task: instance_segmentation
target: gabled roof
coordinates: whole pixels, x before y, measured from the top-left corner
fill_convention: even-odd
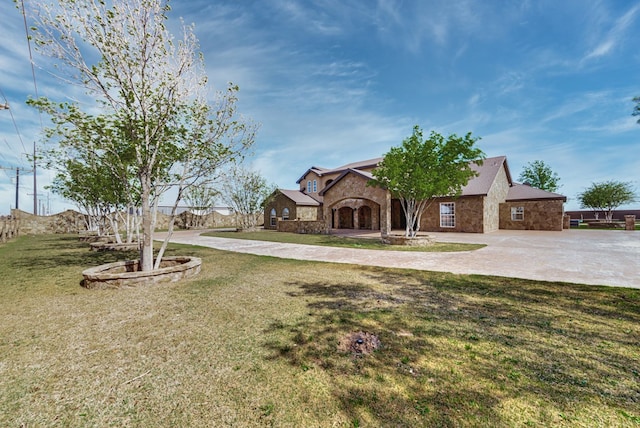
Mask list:
[[[319,206],[320,202],[308,195],[298,190],[278,189],[278,191],[288,198],[292,200],[296,205],[305,206]]]
[[[305,172],[296,182],[296,183],[300,183],[306,176],[308,173],[312,172],[316,173],[318,176],[322,176],[328,169],[320,167],[312,166],[312,167],[305,171]]]
[[[489,191],[501,169],[504,167],[509,185],[512,185],[512,181],[509,169],[506,160],[506,156],[497,156],[499,157],[485,158],[481,166],[474,162],[470,165],[472,170],[476,171],[478,175],[470,179],[466,186],[463,187],[461,195],[464,196],[471,196],[488,195]]]
[[[512,183],[511,176],[507,165],[505,156],[497,156],[499,157],[488,158],[483,161],[482,166],[475,163],[471,163],[471,168],[479,174],[472,178],[462,190],[461,196],[476,196],[488,194],[499,172],[504,167],[507,177],[510,186]],[[374,176],[369,172],[360,170],[353,168],[344,168],[349,166],[357,166],[361,168],[364,166],[376,166],[384,158],[377,158],[375,159],[349,164],[334,170],[328,170],[324,173],[330,172],[339,172],[343,167],[342,174],[320,192],[321,196],[348,173],[355,173],[371,180]]]
[[[481,165],[474,162],[469,166],[479,174],[471,179],[462,189],[461,196],[484,196],[488,195],[499,174],[504,169],[509,187],[507,201],[534,200],[561,200],[566,201],[566,196],[541,190],[530,186],[513,182],[507,162],[506,156],[499,156],[484,159]],[[319,176],[331,173],[340,173],[340,175],[319,193],[321,197],[332,187],[346,175],[352,173],[359,175],[368,180],[374,178],[370,172],[359,169],[376,167],[384,158],[375,158],[368,160],[352,163],[333,169],[329,169],[313,167],[306,172],[300,179],[298,183],[311,171],[316,172]],[[294,192],[313,200],[311,197],[299,191],[288,191]]]
[[[514,183],[512,187],[510,187],[505,201],[545,200],[561,200],[566,203],[566,196],[559,194],[542,190],[525,184]]]
[[[322,196],[332,187],[337,183],[345,176],[351,173],[361,176],[367,180],[371,180],[374,176],[369,172],[350,168],[344,171],[343,171],[341,175],[339,176],[323,189],[321,191],[319,194]]]
[[[329,171],[336,172],[343,171],[348,169],[352,169],[356,170],[360,169],[376,167],[383,159],[383,157],[380,157],[371,159],[357,162],[350,163],[334,169]]]
[[[351,163],[340,166],[336,168],[330,169],[319,167],[311,167],[295,182],[299,184],[310,172],[315,172],[318,176],[322,176],[328,174],[341,173],[347,170],[351,169],[356,170],[375,167],[384,159],[381,157]]]

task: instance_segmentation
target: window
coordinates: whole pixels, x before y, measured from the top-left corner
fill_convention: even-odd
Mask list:
[[[282,212],[282,219],[284,220],[288,220],[289,218],[289,210],[288,208],[284,208]]]
[[[276,212],[275,208],[272,208],[270,212],[270,225],[273,227],[277,226],[276,225]]]
[[[317,180],[313,180],[313,191],[314,193],[317,192]]]
[[[511,220],[514,221],[523,221],[524,219],[524,207],[511,207]]]
[[[440,203],[440,227],[446,227],[451,228],[455,227],[455,203],[451,202],[446,203]]]
[[[311,193],[311,181],[309,181],[311,180],[307,181],[307,193]]]

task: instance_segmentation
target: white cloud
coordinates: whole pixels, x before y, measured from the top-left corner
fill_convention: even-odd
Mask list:
[[[587,54],[583,58],[581,62],[582,63],[610,54],[619,44],[623,43],[626,31],[633,24],[640,9],[640,4],[636,4],[614,22],[612,26],[606,33]]]

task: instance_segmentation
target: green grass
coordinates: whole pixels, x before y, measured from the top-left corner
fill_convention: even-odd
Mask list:
[[[236,231],[213,231],[202,234],[205,236],[275,242],[337,247],[382,250],[397,251],[440,252],[448,252],[473,251],[485,247],[485,244],[451,243],[443,243],[437,242],[427,246],[419,246],[413,247],[409,246],[389,245],[383,244],[379,238],[367,238],[349,237],[334,235],[302,234],[264,230],[245,232],[237,232]]]
[[[396,426],[587,427],[598,426],[639,427],[640,418],[640,290],[389,269],[278,259],[186,246],[171,246],[169,253],[203,257],[201,276],[183,282],[114,290],[88,290],[79,286],[82,269],[126,256],[88,252],[87,245],[70,236],[23,236],[0,247],[0,426],[264,426],[347,427]],[[366,331],[379,336],[382,346],[372,354],[360,357],[338,352],[339,340],[350,332]]]
[[[610,230],[625,231],[625,227],[613,228],[605,228],[591,227],[585,222],[580,224],[578,227],[571,227],[572,229],[589,230]],[[636,222],[635,226],[634,227],[635,230],[640,230],[640,223]]]

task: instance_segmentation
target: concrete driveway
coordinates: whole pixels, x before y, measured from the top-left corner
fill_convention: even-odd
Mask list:
[[[295,259],[447,272],[459,274],[479,274],[539,280],[640,288],[640,231],[576,230],[572,229],[559,232],[535,231],[509,231],[503,230],[486,234],[446,233],[430,233],[440,242],[479,243],[488,245],[477,251],[450,253],[433,253],[367,250],[278,243],[201,236],[202,231],[179,231],[174,233],[171,242],[197,245],[230,251]],[[157,233],[158,240],[164,236]]]

